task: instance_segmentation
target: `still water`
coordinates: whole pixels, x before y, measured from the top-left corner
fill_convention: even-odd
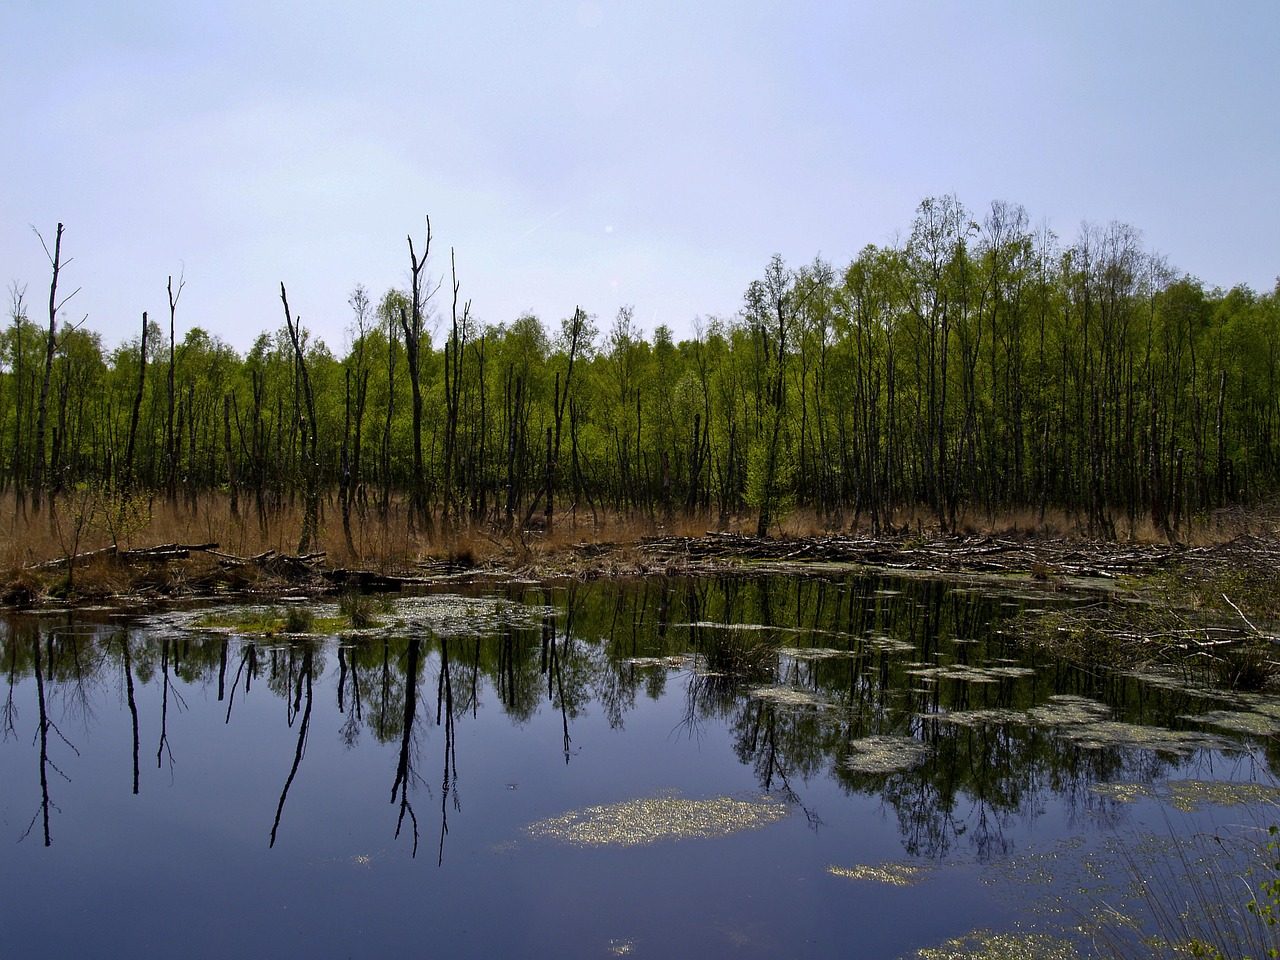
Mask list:
[[[370,627],[345,628],[335,604],[313,605],[312,636],[275,633],[286,608],[224,606],[140,616],[108,612],[11,617],[0,629],[5,687],[0,769],[0,891],[8,956],[354,957],[447,955],[474,957],[906,957],[980,930],[1067,935],[1164,837],[1250,820],[1249,802],[1274,796],[1268,751],[1280,709],[1266,698],[1213,696],[1173,675],[1134,676],[1073,668],[1018,649],[1007,633],[1011,618],[1052,605],[1099,600],[939,580],[833,575],[444,586],[377,606]]]

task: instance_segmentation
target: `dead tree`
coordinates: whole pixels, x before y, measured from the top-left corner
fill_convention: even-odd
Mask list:
[[[132,475],[136,437],[145,386],[148,330],[148,316],[145,310],[142,315],[142,329],[139,350],[139,375],[137,388],[132,407],[125,459],[121,474],[121,486],[127,490],[132,486]]]
[[[285,313],[287,329],[293,348],[303,388],[304,410],[301,425],[303,433],[301,447],[302,466],[305,486],[304,501],[304,515],[298,550],[299,556],[310,552],[313,538],[318,542],[319,486],[319,472],[316,413],[312,389],[304,351],[300,320],[296,324],[291,314],[283,281],[281,287],[281,298]]]
[[[447,525],[449,512],[452,511],[452,522],[456,524],[460,517],[460,506],[454,490],[455,466],[457,458],[458,428],[461,394],[462,362],[470,311],[470,300],[465,303],[460,318],[458,310],[459,285],[456,275],[456,259],[451,248],[452,302],[452,329],[450,338],[444,348],[444,365],[446,412],[446,422],[444,450],[444,507]]]
[[[56,318],[59,311],[78,292],[79,288],[60,301],[56,298],[60,272],[70,261],[63,263],[61,259],[61,241],[64,230],[64,225],[60,222],[57,226],[54,250],[51,255],[41,235],[35,231],[53,268],[48,305],[49,326],[47,335],[45,364],[38,406],[31,480],[34,510],[40,512],[42,491],[46,481],[44,473],[45,441],[49,393],[56,347]]]
[[[421,258],[417,256],[411,235],[408,240],[411,263],[411,311],[407,316],[402,307],[400,313],[401,324],[405,339],[406,355],[408,361],[412,400],[413,468],[410,496],[410,524],[427,525],[427,496],[422,441],[422,421],[423,405],[421,385],[421,351],[426,304],[438,289],[424,289],[424,285],[429,285],[424,275],[432,237],[430,221],[428,216],[426,240]]]
[[[168,401],[165,445],[166,467],[166,489],[168,498],[171,503],[176,502],[176,484],[178,449],[178,440],[175,434],[176,393],[175,388],[176,358],[175,329],[176,306],[185,283],[182,274],[176,292],[170,274],[167,287],[170,319],[170,338],[169,363],[167,379]]]

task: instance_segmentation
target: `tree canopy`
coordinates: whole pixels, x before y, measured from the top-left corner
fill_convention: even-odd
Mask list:
[[[87,484],[154,491],[176,499],[219,489],[267,514],[288,498],[337,490],[345,510],[380,510],[403,498],[428,531],[435,523],[552,524],[556,509],[664,516],[680,510],[720,519],[749,515],[764,535],[789,508],[803,505],[835,527],[862,520],[878,531],[891,528],[904,509],[926,509],[943,529],[954,529],[970,511],[1066,509],[1094,534],[1115,535],[1117,522],[1146,520],[1166,532],[1192,516],[1274,495],[1280,451],[1280,290],[1208,289],[1142,248],[1139,232],[1124,224],[1084,225],[1072,243],[1031,227],[1022,207],[996,202],[979,218],[952,196],[923,200],[904,241],[864,248],[850,264],[768,262],[732,314],[695,322],[693,336],[679,341],[665,325],[646,338],[628,307],[607,319],[567,305],[564,318],[525,316],[485,324],[472,318],[453,271],[411,247],[415,287],[374,298],[361,286],[351,294],[351,345],[338,357],[290,315],[278,330],[263,332],[243,355],[198,326],[179,336],[144,318],[140,336],[108,351],[92,331],[51,319],[49,332],[28,316],[24,287],[12,286],[8,325],[0,335],[0,485],[24,498]]]

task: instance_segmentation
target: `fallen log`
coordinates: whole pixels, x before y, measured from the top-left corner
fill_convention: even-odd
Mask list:
[[[62,568],[73,562],[76,564],[102,557],[113,557],[118,561],[125,563],[144,562],[165,562],[176,559],[188,559],[191,552],[215,552],[219,545],[215,542],[198,544],[188,544],[172,543],[131,550],[122,550],[114,545],[78,553],[72,556],[66,556],[39,563],[27,568],[31,570],[49,570]]]

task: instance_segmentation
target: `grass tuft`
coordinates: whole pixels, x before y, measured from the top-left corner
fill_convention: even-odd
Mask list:
[[[293,605],[286,608],[281,632],[291,634],[311,633],[315,625],[315,616],[311,609],[304,605]]]

